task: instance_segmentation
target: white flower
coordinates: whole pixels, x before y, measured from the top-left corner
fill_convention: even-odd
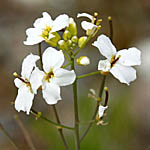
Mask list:
[[[15,84],[18,89],[18,94],[15,101],[15,108],[19,113],[21,110],[29,114],[31,107],[33,102],[34,94],[37,94],[37,90],[40,86],[42,84],[41,79],[42,81],[42,76],[40,75],[40,71],[36,66],[36,61],[39,60],[39,56],[31,54],[24,59],[24,60],[22,64],[22,69],[21,76],[20,78],[17,74],[16,78],[17,77],[14,81]]]
[[[99,118],[103,117],[104,113],[104,112],[108,107],[109,106],[104,106],[100,105],[98,111]]]
[[[98,27],[101,27],[99,25],[101,21],[102,20],[97,20],[97,16],[93,16],[87,13],[78,13],[77,16],[77,18],[82,17],[86,17],[92,21],[90,22],[86,21],[82,21],[81,24],[82,28],[85,30],[87,35],[90,35],[94,33]]]
[[[98,70],[100,70],[105,73],[106,72],[111,72],[115,78],[116,77],[121,83],[125,83],[129,86],[130,82],[135,80],[136,78],[136,70],[132,67],[130,66],[140,65],[141,63],[141,51],[134,47],[128,49],[124,49],[117,52],[115,47],[112,43],[110,39],[107,36],[103,35],[102,35],[97,38],[97,40],[92,45],[98,48],[101,54],[107,58],[106,60],[100,60],[98,66]]]
[[[50,104],[56,104],[58,100],[61,100],[60,91],[60,86],[64,86],[72,84],[75,80],[76,76],[74,71],[69,71],[60,67],[64,64],[64,55],[62,51],[58,51],[54,48],[50,47],[44,51],[42,58],[43,63],[43,67],[44,73],[43,71],[42,89],[43,97],[49,105]]]
[[[55,33],[54,35],[53,33],[62,29],[68,26],[69,24],[69,17],[65,14],[60,15],[54,20],[52,20],[50,15],[46,12],[44,12],[42,13],[43,17],[41,18],[36,19],[33,25],[34,27],[35,28],[30,28],[26,30],[27,38],[25,42],[24,40],[24,44],[27,45],[32,45],[37,44],[45,40],[46,41],[47,41],[55,37]]]

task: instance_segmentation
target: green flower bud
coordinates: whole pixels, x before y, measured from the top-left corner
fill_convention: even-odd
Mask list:
[[[70,18],[69,23],[69,27],[68,25],[67,29],[71,34],[72,35],[74,36],[77,35],[77,27],[75,22],[73,18]]]
[[[65,30],[63,34],[63,39],[66,40],[70,39],[71,37],[71,33],[67,30]]]
[[[71,39],[71,40],[73,43],[77,43],[78,41],[78,37],[77,36],[73,36]]]
[[[81,47],[83,46],[87,38],[87,36],[83,36],[79,38],[78,42],[78,46]]]
[[[53,32],[55,33],[51,33],[55,36],[50,39],[45,41],[49,44],[49,45],[53,47],[57,47],[57,44],[60,39],[61,39],[60,35],[56,32]]]
[[[64,40],[59,40],[58,43],[59,48],[62,50],[67,50],[68,49],[67,44]]]

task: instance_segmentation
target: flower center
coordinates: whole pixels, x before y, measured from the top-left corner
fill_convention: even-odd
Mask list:
[[[116,59],[115,56],[112,56],[111,63],[111,68],[114,66],[121,56],[119,55]]]
[[[52,70],[48,73],[44,73],[46,74],[44,78],[45,81],[50,82],[50,79],[54,77],[54,74]]]
[[[51,27],[46,25],[46,28],[42,31],[42,35],[41,36],[46,40],[50,39],[49,38],[49,32],[51,31]]]

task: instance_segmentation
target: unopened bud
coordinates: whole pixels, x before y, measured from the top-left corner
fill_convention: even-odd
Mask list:
[[[78,42],[78,46],[81,47],[83,46],[87,38],[87,36],[83,36],[79,38]]]
[[[71,40],[73,43],[77,43],[78,41],[78,37],[77,36],[73,36],[71,39]]]
[[[53,32],[55,33],[51,33],[55,36],[45,41],[49,44],[49,45],[53,47],[57,47],[57,44],[60,39],[61,39],[60,35],[56,32]]]
[[[63,34],[63,39],[65,40],[69,40],[71,37],[71,33],[67,30],[65,30]]]
[[[67,43],[63,40],[59,40],[58,43],[60,49],[63,50],[67,50],[68,48],[67,47]]]
[[[75,36],[73,35],[77,35],[77,27],[75,22],[73,18],[70,18],[69,21],[69,27],[68,25],[67,29],[71,34],[71,35]]]
[[[77,61],[76,59],[78,65],[85,66],[90,64],[90,59],[86,56],[82,56],[78,58],[77,57]]]

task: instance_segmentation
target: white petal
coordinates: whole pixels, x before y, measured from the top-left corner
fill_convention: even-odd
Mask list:
[[[37,67],[33,70],[33,71],[31,75],[29,80],[33,91],[35,95],[36,93],[37,95],[37,92],[38,88],[42,85],[42,81],[44,76],[44,72],[39,70]]]
[[[62,50],[58,51],[54,48],[51,47],[47,48],[44,52],[42,57],[43,61],[43,65],[44,71],[48,73],[51,69],[54,70],[61,67],[64,62],[64,56],[62,51],[60,51]]]
[[[56,104],[60,99],[61,101],[60,92],[60,87],[56,84],[52,83],[54,82],[47,83],[49,82],[44,82],[43,85],[43,91],[42,89],[43,96],[44,100],[45,98],[46,103],[51,105]]]
[[[86,17],[90,19],[92,21],[93,20],[93,16],[87,13],[78,13],[77,16],[77,18],[82,17]]]
[[[40,37],[42,36],[37,36],[35,37],[27,37],[26,41],[23,42],[25,46],[26,45],[34,45],[42,42],[43,40],[44,42],[44,38]]]
[[[110,70],[111,66],[110,62],[108,61],[110,60],[105,59],[107,60],[100,60],[98,66],[98,70],[100,70],[104,72],[108,72]]]
[[[43,41],[44,39],[41,37],[42,31],[36,28],[30,28],[26,30],[27,38],[25,42],[24,40],[24,44],[27,45],[32,45],[37,44]]]
[[[46,27],[46,24],[48,26],[52,26],[52,24],[53,20],[52,20],[50,15],[46,12],[44,12],[42,13],[43,17],[41,18],[36,19],[33,25],[34,27],[42,29]]]
[[[24,79],[28,79],[29,81],[29,79],[34,67],[36,67],[36,61],[40,59],[41,58],[37,55],[29,54],[28,57],[27,55],[23,61],[22,66],[22,70],[21,74]]]
[[[118,61],[118,63],[119,63],[126,66],[131,66],[140,65],[141,63],[141,51],[134,47],[132,48],[127,49],[129,50],[122,50],[118,51],[116,57],[118,57],[120,55],[121,56]]]
[[[28,115],[32,106],[34,95],[35,94],[31,93],[28,87],[27,88],[25,84],[24,86],[21,86],[18,90],[18,94],[15,101],[15,108],[19,113],[21,110],[27,113]]]
[[[55,69],[53,81],[55,82],[60,86],[64,86],[72,84],[75,80],[76,76],[75,72],[72,70],[73,71],[69,71],[65,69],[60,68],[56,70]]]
[[[100,104],[98,112],[99,116],[99,118],[103,117],[104,113],[104,112],[108,107],[109,106],[105,106],[105,107],[101,105]]]
[[[60,30],[68,26],[69,24],[69,17],[65,14],[61,15],[59,15],[53,22],[53,26],[51,32],[55,32]]]
[[[84,20],[81,24],[82,28],[87,31],[88,30],[90,30],[94,28],[94,27],[98,27],[92,23],[85,21]]]
[[[119,64],[115,64],[110,71],[113,75],[114,77],[118,79],[121,83],[126,83],[128,86],[130,83],[130,82],[135,80],[136,78],[136,70],[133,68],[128,66],[124,66]]]
[[[23,83],[20,79],[16,78],[14,81],[16,87],[19,88],[23,85]]]
[[[95,41],[92,45],[98,48],[101,54],[110,60],[112,57],[112,56],[116,54],[116,49],[109,38],[108,37],[104,35],[100,35],[97,39],[97,41]]]

